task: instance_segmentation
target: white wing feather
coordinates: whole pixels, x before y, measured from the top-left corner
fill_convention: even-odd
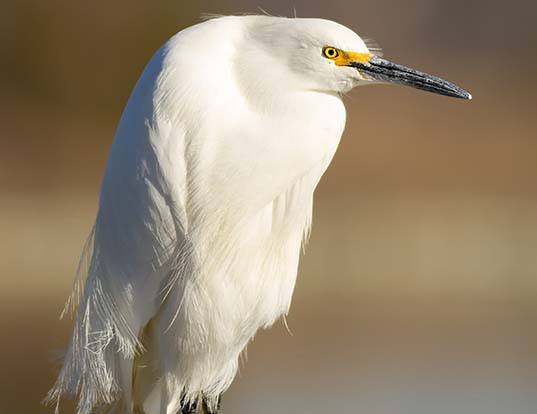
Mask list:
[[[97,407],[107,407],[113,412],[173,413],[179,409],[183,401],[196,401],[202,394],[213,407],[219,395],[229,386],[236,372],[238,356],[259,327],[268,326],[288,310],[296,276],[301,243],[310,226],[313,191],[334,153],[344,126],[345,110],[338,96],[311,93],[269,100],[282,102],[282,109],[276,108],[277,118],[247,98],[257,93],[255,79],[243,85],[227,81],[239,77],[236,67],[247,67],[248,61],[235,65],[236,47],[244,40],[246,27],[229,17],[208,21],[179,33],[156,53],[138,82],[121,119],[107,165],[93,237],[92,254],[85,287],[77,313],[72,341],[56,384],[49,394],[49,399],[57,401],[64,394],[78,395],[78,414],[90,414]],[[267,56],[254,56],[257,62]],[[242,54],[259,53],[253,49]]]

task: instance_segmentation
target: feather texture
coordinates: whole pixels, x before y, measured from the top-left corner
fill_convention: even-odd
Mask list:
[[[72,340],[56,384],[49,394],[49,399],[57,402],[63,394],[78,396],[78,414],[88,414],[98,409],[113,413],[175,413],[185,404],[205,398],[210,409],[215,407],[220,394],[226,390],[236,374],[239,355],[259,328],[267,327],[288,311],[297,273],[301,245],[309,233],[314,188],[333,157],[345,124],[345,110],[339,95],[352,86],[333,66],[312,67],[314,50],[328,42],[357,51],[366,48],[359,37],[344,27],[324,20],[278,18],[265,16],[219,17],[182,31],[167,42],[152,58],[132,93],[118,127],[105,174],[93,236],[89,244],[91,259],[77,313]]]

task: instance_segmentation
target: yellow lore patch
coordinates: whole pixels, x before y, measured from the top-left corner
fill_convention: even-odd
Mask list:
[[[370,53],[360,53],[340,50],[338,56],[334,60],[335,64],[339,66],[349,66],[352,62],[361,63],[368,63],[372,59],[373,55]]]

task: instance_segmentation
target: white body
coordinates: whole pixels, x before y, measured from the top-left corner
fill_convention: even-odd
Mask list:
[[[111,404],[117,412],[174,413],[181,407],[181,398],[191,402],[204,395],[211,406],[236,376],[238,356],[259,327],[267,327],[289,310],[303,240],[309,230],[314,189],[333,156],[345,126],[345,110],[339,94],[352,88],[358,80],[333,76],[326,85],[309,75],[316,69],[307,63],[309,43],[325,35],[319,42],[331,42],[353,50],[368,50],[357,35],[336,23],[320,20],[252,16],[219,18],[198,24],[175,35],[154,55],[137,84],[123,113],[107,165],[94,232],[91,263],[77,316],[73,340],[51,398],[79,393],[79,413],[88,413],[96,406]],[[295,50],[306,70],[295,73],[294,61],[278,55],[279,48]],[[305,30],[308,24],[313,27],[311,40],[280,33]],[[322,70],[334,71],[333,65]]]

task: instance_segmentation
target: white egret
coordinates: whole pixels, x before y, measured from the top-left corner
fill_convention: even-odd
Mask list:
[[[60,374],[48,398],[56,402],[64,393],[78,398],[78,414],[94,412],[168,414],[200,411],[217,412],[220,395],[228,388],[236,373],[240,354],[259,328],[268,327],[289,310],[302,244],[310,231],[313,191],[333,156],[344,129],[346,114],[341,96],[356,86],[382,82],[393,82],[449,96],[470,99],[469,93],[447,81],[392,63],[377,56],[354,31],[328,20],[258,16],[228,16],[205,21],[173,36],[151,59],[132,93],[119,124],[104,177],[98,212],[87,253],[90,260],[86,278],[76,285],[70,304],[78,306],[73,335]]]

